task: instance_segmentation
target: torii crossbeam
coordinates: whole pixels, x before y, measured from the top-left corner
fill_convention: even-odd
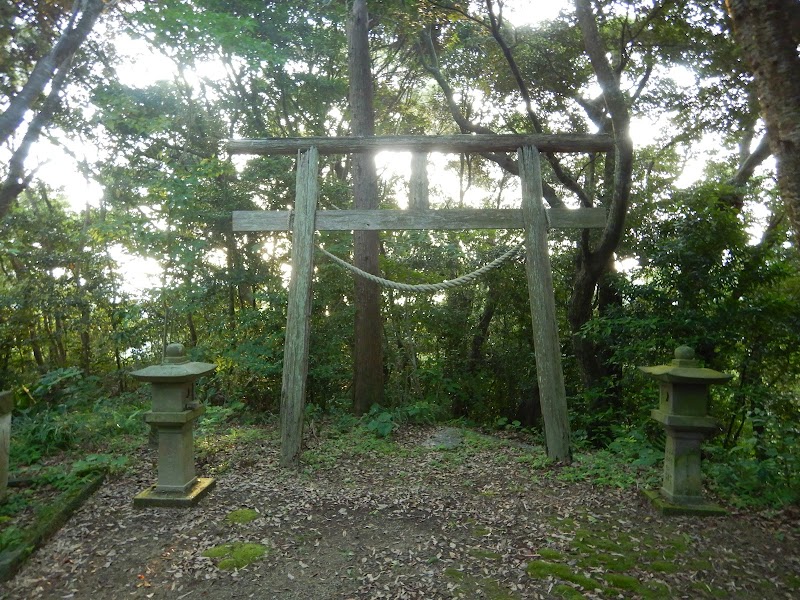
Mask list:
[[[281,466],[298,466],[300,456],[308,363],[315,230],[489,229],[524,229],[526,264],[537,371],[548,456],[555,460],[568,460],[570,456],[569,427],[547,235],[548,228],[596,228],[605,226],[605,210],[598,208],[565,209],[559,208],[544,209],[539,150],[558,152],[602,152],[612,149],[612,140],[606,136],[578,135],[458,135],[454,136],[416,136],[353,138],[307,138],[240,140],[227,142],[227,150],[233,154],[298,154],[296,196],[294,211],[238,211],[233,213],[234,232],[292,231],[292,271],[289,293],[281,402]],[[385,210],[317,210],[318,189],[318,154],[376,152],[381,150],[424,152],[483,152],[516,151],[522,187],[522,209],[474,210],[431,210],[409,211]]]

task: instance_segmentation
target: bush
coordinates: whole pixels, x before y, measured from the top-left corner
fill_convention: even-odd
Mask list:
[[[787,424],[774,424],[767,444],[764,439],[752,436],[741,439],[737,445],[729,449],[713,444],[706,449],[710,458],[703,463],[711,486],[721,496],[733,505],[743,507],[771,507],[776,508],[800,502],[800,437],[796,426]]]
[[[87,405],[84,399],[71,399],[55,406],[40,404],[18,411],[12,419],[11,458],[12,464],[28,465],[56,452],[82,447],[90,448],[109,441],[118,442],[121,436],[145,436],[147,428],[142,415],[149,409],[150,400],[137,392],[112,398],[102,397]]]

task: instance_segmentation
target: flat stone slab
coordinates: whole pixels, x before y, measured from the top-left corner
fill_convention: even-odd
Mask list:
[[[463,443],[463,434],[460,429],[449,427],[445,427],[436,431],[427,439],[421,445],[426,448],[451,450],[459,446]]]
[[[215,487],[216,480],[212,478],[197,478],[197,482],[187,494],[162,492],[156,491],[156,484],[134,496],[133,505],[137,508],[155,507],[178,508],[187,508],[195,505]]]

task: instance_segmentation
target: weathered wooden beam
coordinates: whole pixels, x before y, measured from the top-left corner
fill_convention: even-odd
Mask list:
[[[527,147],[518,151],[522,189],[522,209],[525,225],[526,268],[533,328],[534,348],[547,452],[549,459],[568,462],[571,458],[570,443],[570,433],[555,304],[554,290],[547,238],[542,190],[539,154],[535,148]]]
[[[335,231],[364,230],[416,230],[431,229],[448,230],[471,229],[518,229],[524,227],[522,209],[453,209],[416,211],[394,210],[321,210],[316,212],[316,229]],[[293,212],[288,211],[233,211],[233,230],[239,232],[274,231],[288,231],[292,229]],[[605,226],[607,212],[602,208],[581,208],[577,209],[549,209],[545,211],[548,227],[553,228],[601,228]]]
[[[428,157],[427,153],[419,152],[414,152],[411,158],[411,168],[409,184],[408,209],[414,211],[425,210],[429,210],[429,183],[427,171],[427,163]]]
[[[321,155],[390,151],[435,152],[461,153],[466,152],[515,152],[518,148],[528,146],[537,148],[540,152],[589,153],[610,151],[613,147],[613,140],[610,136],[587,134],[525,134],[493,135],[489,134],[473,135],[460,134],[456,135],[422,136],[330,137],[242,139],[228,140],[224,146],[229,154],[292,155],[315,146]]]
[[[295,207],[297,211],[293,226],[291,276],[289,287],[280,413],[281,447],[280,465],[284,467],[298,467],[301,448],[308,364],[311,315],[315,218],[318,195],[318,154],[313,148],[301,154],[298,161]]]

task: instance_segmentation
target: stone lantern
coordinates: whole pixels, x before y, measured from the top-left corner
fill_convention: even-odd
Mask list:
[[[158,476],[157,483],[134,497],[134,507],[154,506],[181,507],[194,505],[215,486],[214,478],[196,478],[194,463],[193,432],[194,421],[205,412],[205,407],[194,401],[194,382],[198,377],[211,373],[216,368],[214,364],[188,361],[183,344],[169,344],[166,349],[162,364],[148,367],[131,373],[132,378],[152,384],[152,410],[145,415],[145,419],[158,433]]]
[[[708,415],[708,392],[710,385],[727,382],[734,376],[709,369],[700,367],[693,349],[687,346],[680,346],[675,351],[671,364],[649,367],[639,367],[642,371],[658,381],[660,386],[660,407],[651,411],[652,418],[662,424],[666,433],[666,443],[662,487],[659,491],[645,491],[662,514],[725,514],[724,510],[716,506],[706,503],[702,495],[701,466],[701,443],[719,430],[719,426],[716,420]]]

